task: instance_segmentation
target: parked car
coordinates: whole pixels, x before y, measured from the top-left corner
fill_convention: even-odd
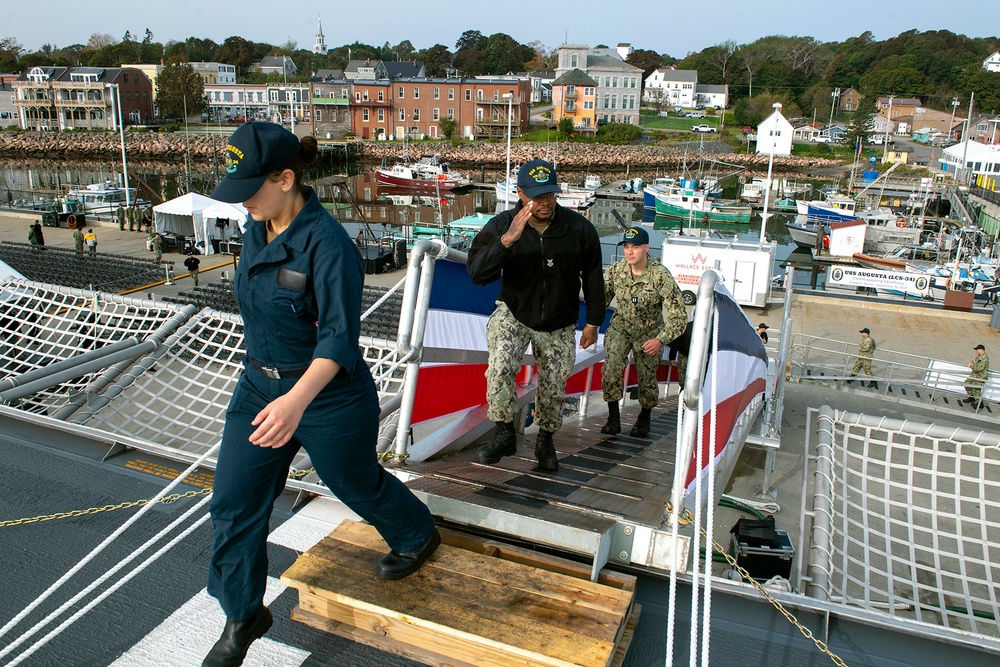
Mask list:
[[[691,127],[692,131],[696,132],[705,133],[715,133],[718,131],[717,128],[706,124],[702,124]]]
[[[824,143],[828,144],[833,142],[829,136],[817,136],[812,139],[816,143]]]
[[[702,111],[694,111],[688,113],[688,117],[691,118],[705,118],[706,114]]]

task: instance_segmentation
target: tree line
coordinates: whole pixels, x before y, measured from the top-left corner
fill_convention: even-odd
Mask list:
[[[644,78],[661,65],[697,70],[702,84],[728,84],[736,122],[755,124],[768,115],[775,100],[783,103],[785,116],[827,117],[835,100],[831,93],[853,87],[867,97],[890,96],[917,97],[928,107],[950,112],[954,98],[966,109],[970,93],[976,92],[976,109],[989,112],[1000,109],[1000,74],[984,71],[982,61],[998,49],[998,37],[972,38],[945,30],[920,32],[913,29],[879,42],[869,31],[840,42],[822,42],[811,37],[768,35],[745,45],[730,39],[679,59],[648,49],[636,49],[626,61],[644,70]],[[156,42],[148,27],[140,40],[127,31],[119,42],[107,34],[93,34],[85,45],[76,44],[60,48],[48,43],[36,52],[26,52],[12,36],[0,40],[0,71],[21,71],[36,65],[62,65],[117,66],[123,63],[176,63],[214,61],[235,65],[240,83],[266,83],[269,77],[250,71],[251,65],[267,55],[289,56],[300,71],[300,82],[319,69],[344,69],[350,60],[423,61],[428,76],[441,77],[456,74],[471,76],[554,70],[558,52],[536,41],[523,44],[505,33],[486,35],[477,30],[465,30],[451,48],[440,43],[418,50],[410,40],[377,46],[357,42],[333,48],[324,56],[299,47],[293,39],[279,45],[255,42],[233,35],[220,44],[210,39],[190,37],[183,41]]]

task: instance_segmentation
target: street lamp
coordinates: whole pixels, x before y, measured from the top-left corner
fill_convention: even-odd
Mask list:
[[[782,107],[782,103],[774,103],[773,107],[775,111],[772,116],[775,120],[771,125],[769,132],[770,141],[769,146],[769,154],[768,169],[765,184],[766,189],[764,199],[760,236],[760,241],[762,245],[766,242],[765,231],[768,215],[768,207],[770,194],[774,152],[777,133],[777,119],[776,114],[779,114]],[[761,137],[759,135],[761,127],[758,131],[758,150],[760,146]]]
[[[508,103],[507,138],[506,173],[505,174],[505,201],[504,210],[508,209],[510,204],[511,186],[512,186],[510,172],[511,167],[510,162],[511,158],[512,108],[512,103],[514,96],[513,90],[502,96],[503,98],[507,99]]]

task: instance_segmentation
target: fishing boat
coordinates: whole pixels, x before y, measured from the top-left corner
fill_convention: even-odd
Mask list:
[[[126,189],[109,180],[79,188],[69,189],[62,204],[65,212],[82,212],[88,214],[113,214],[119,207],[127,205],[142,207],[150,206],[150,201],[137,199],[137,188],[129,188],[126,198]]]
[[[664,192],[657,193],[655,197],[655,209],[657,215],[695,219],[702,222],[739,223],[750,223],[751,207],[732,201],[716,200],[708,198],[708,192],[703,188],[699,188],[696,181],[682,180],[680,183]]]
[[[803,195],[808,196],[812,191],[812,184],[791,182],[786,179],[772,179],[772,198],[784,201],[791,201],[791,207],[795,206],[796,197]],[[740,191],[739,200],[743,202],[758,204],[763,202],[766,187],[765,183],[766,178],[757,176],[743,184]],[[784,206],[788,206],[787,202]]]
[[[447,191],[469,186],[472,182],[459,173],[450,171],[448,162],[440,162],[440,154],[421,157],[417,162],[409,162],[404,159],[389,167],[384,163],[375,169],[375,177],[378,182],[387,185],[401,187],[442,190]]]
[[[564,208],[579,209],[585,208],[593,204],[596,200],[595,190],[563,183],[559,186],[563,189],[557,196],[557,203]],[[494,187],[497,201],[500,205],[508,204],[513,205],[518,201],[517,186],[517,174],[519,167],[514,167],[506,180],[497,182]]]
[[[842,195],[831,194],[824,200],[800,200],[797,204],[797,212],[818,220],[835,221],[853,220],[857,218],[856,208],[857,204],[853,198]]]

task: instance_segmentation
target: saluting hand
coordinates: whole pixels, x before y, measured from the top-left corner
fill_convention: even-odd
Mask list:
[[[531,218],[534,205],[534,201],[528,201],[518,212],[513,219],[509,228],[501,238],[501,242],[508,248],[512,246],[520,237],[525,227]]]
[[[285,394],[270,403],[256,415],[251,425],[259,427],[249,436],[250,443],[259,447],[274,448],[279,448],[286,444],[294,434],[300,422],[304,409],[295,398]]]

